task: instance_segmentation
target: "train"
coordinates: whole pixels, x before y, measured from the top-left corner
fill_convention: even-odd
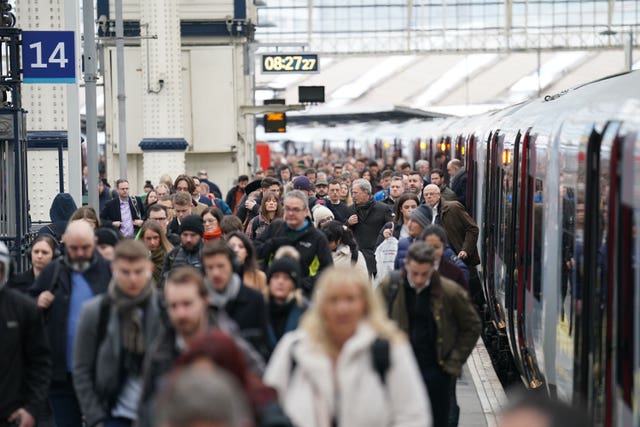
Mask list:
[[[595,425],[610,426],[640,426],[640,206],[640,70],[606,78],[559,93],[528,101],[496,112],[465,118],[452,118],[427,124],[419,140],[409,146],[415,158],[427,158],[433,162],[435,153],[441,151],[464,162],[468,175],[466,207],[479,225],[480,272],[487,328],[485,338],[493,352],[508,352],[524,385],[586,408]]]

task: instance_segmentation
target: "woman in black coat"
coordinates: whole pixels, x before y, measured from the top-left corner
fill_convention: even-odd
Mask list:
[[[20,291],[25,294],[29,294],[29,290],[46,265],[50,263],[58,253],[58,244],[51,235],[43,234],[36,237],[31,246],[30,254],[32,267],[28,270],[11,278],[8,282],[7,287]]]

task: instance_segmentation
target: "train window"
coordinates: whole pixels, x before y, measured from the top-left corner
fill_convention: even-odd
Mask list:
[[[542,225],[543,215],[544,185],[542,179],[535,179],[535,190],[533,196],[533,204],[534,208],[533,217],[534,224],[533,225],[533,293],[535,298],[539,301],[541,297],[542,269],[543,251],[543,229]]]

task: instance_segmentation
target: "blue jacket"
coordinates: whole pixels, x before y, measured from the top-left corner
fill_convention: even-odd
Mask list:
[[[408,251],[409,246],[417,239],[412,237],[408,237],[399,240],[398,245],[396,256],[394,263],[394,269],[397,270],[401,269],[404,265],[404,260]]]

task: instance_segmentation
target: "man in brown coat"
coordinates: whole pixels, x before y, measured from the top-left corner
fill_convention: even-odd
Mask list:
[[[433,248],[423,241],[417,241],[410,246],[406,256],[404,268],[399,276],[394,271],[382,281],[376,290],[382,298],[388,310],[389,316],[407,334],[429,394],[433,413],[434,427],[447,427],[450,401],[450,389],[454,379],[460,376],[463,365],[477,342],[481,329],[481,321],[465,290],[458,284],[439,275],[434,266],[435,258]]]
[[[433,210],[433,223],[441,225],[445,229],[450,245],[457,254],[458,258],[462,259],[469,267],[474,267],[480,263],[477,247],[477,241],[479,233],[479,229],[477,225],[466,211],[463,205],[455,201],[446,201],[441,198],[440,189],[437,185],[431,184],[424,188],[424,193],[426,204]]]

